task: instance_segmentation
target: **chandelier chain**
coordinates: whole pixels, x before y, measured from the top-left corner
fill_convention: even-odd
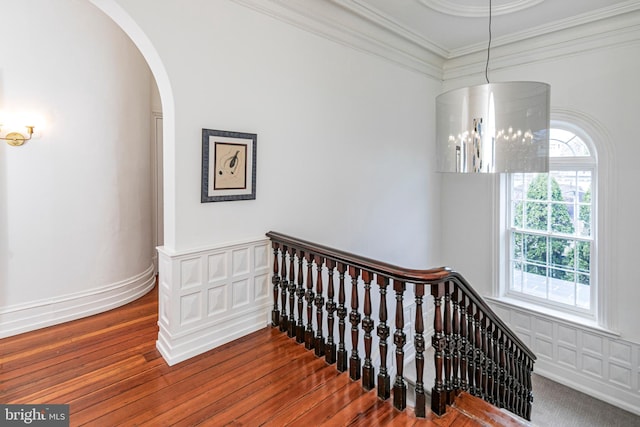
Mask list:
[[[488,73],[489,62],[490,56],[490,52],[492,35],[491,31],[492,17],[492,0],[489,0],[489,24],[488,28],[489,38],[487,52],[487,58],[485,68],[485,74],[486,84],[491,83],[489,82]]]

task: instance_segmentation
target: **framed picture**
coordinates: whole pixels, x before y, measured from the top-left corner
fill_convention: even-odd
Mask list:
[[[251,200],[256,198],[256,156],[257,134],[202,129],[202,172],[201,203],[212,202],[242,200]]]

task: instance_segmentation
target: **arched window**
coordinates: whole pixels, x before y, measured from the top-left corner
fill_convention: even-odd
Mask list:
[[[513,173],[507,177],[506,230],[503,243],[506,279],[505,294],[512,297],[580,314],[593,315],[596,309],[597,283],[595,252],[596,238],[596,194],[597,166],[595,149],[586,134],[571,126],[554,123],[550,133],[550,173]]]

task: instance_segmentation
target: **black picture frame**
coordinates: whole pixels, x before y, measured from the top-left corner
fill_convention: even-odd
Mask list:
[[[251,200],[256,199],[256,180],[257,134],[207,129],[202,129],[202,168],[201,191],[201,203],[243,200]]]

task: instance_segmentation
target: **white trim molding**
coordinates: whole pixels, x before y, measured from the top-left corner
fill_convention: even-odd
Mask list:
[[[633,413],[640,415],[640,344],[620,339],[616,334],[574,322],[564,320],[539,312],[529,310],[492,298],[489,303],[497,315],[510,326],[522,341],[538,356],[534,366],[534,372]]]
[[[19,305],[10,306],[0,309],[0,338],[3,338],[104,312],[136,300],[150,291],[155,285],[154,267],[152,263],[147,269],[136,275],[115,283],[83,292],[76,293],[45,300],[41,300]]]
[[[236,3],[297,27],[303,30],[348,47],[380,57],[403,67],[426,75],[438,80],[442,79],[443,51],[433,44],[408,31],[402,29],[392,21],[387,20],[370,8],[365,8],[360,4],[345,2],[341,0],[314,2],[311,8],[309,2],[300,2],[285,0],[231,0]]]
[[[267,238],[253,240],[176,253],[162,247],[158,248],[159,256],[159,333],[156,346],[168,364],[173,365],[262,328],[268,324],[272,301],[271,294],[271,246]]]
[[[488,17],[490,10],[488,5],[474,6],[475,5],[463,4],[450,0],[417,0],[424,6],[433,10],[446,14],[462,17],[475,17],[477,18]],[[497,16],[518,12],[527,9],[543,2],[545,0],[512,0],[501,4],[493,6],[491,10],[491,16]]]

